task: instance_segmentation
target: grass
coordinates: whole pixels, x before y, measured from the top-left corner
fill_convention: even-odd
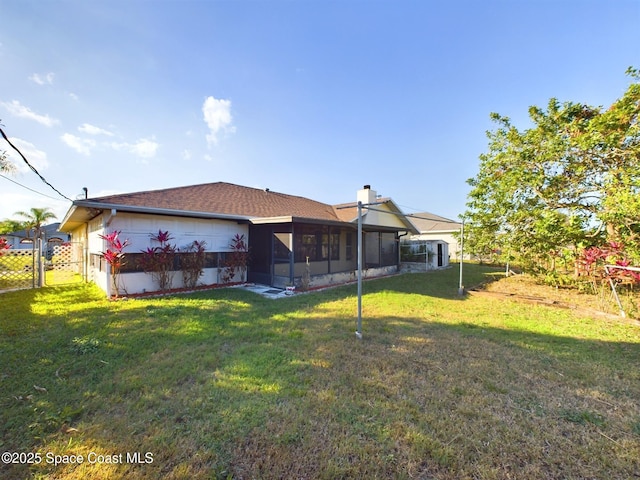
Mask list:
[[[501,479],[588,478],[629,479],[640,474],[640,327],[628,321],[577,316],[573,311],[480,297],[457,297],[457,269],[404,275],[364,283],[362,342],[355,339],[356,289],[354,285],[273,301],[236,288],[169,297],[109,302],[95,286],[75,285],[0,294],[0,451],[40,454],[41,462],[32,465],[0,464],[1,478],[79,479],[84,478],[294,478]],[[471,264],[465,268],[466,285],[478,283],[492,270]],[[82,464],[64,455],[83,455]]]

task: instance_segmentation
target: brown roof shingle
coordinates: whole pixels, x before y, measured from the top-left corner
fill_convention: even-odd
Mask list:
[[[410,220],[418,229],[422,233],[427,233],[433,231],[457,231],[461,228],[461,223],[456,221],[427,212],[423,212],[421,213],[416,213],[408,216]]]
[[[340,221],[332,206],[302,197],[222,182],[204,184],[115,195],[89,199],[90,202],[137,207],[150,207],[169,210],[268,218],[275,217],[294,217],[333,221]]]

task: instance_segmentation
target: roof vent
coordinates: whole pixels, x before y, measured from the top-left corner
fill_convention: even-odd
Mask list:
[[[371,185],[364,185],[363,189],[369,190],[370,188],[371,190]]]

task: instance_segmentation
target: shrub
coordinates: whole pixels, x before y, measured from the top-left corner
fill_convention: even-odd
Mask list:
[[[101,252],[105,260],[110,266],[114,292],[116,297],[119,295],[118,280],[121,268],[126,264],[125,259],[124,248],[130,244],[128,239],[123,242],[118,238],[121,232],[122,231],[115,231],[106,235],[100,235],[98,236],[107,242],[107,249],[105,252]]]
[[[158,286],[161,291],[168,290],[172,284],[174,272],[174,263],[175,255],[177,251],[176,246],[169,243],[173,238],[168,231],[164,231],[159,230],[157,234],[150,234],[151,240],[159,243],[159,246],[149,247],[145,250],[142,250],[142,255],[139,261],[139,265],[145,273],[150,274]]]
[[[245,239],[244,234],[236,234],[232,239],[230,244],[231,252],[227,254],[224,264],[222,275],[222,279],[223,283],[227,283],[231,282],[237,273],[240,273],[240,278],[242,279],[247,269],[249,255],[248,248]]]
[[[8,243],[5,238],[1,237],[0,238],[0,256],[1,256],[11,247]]]
[[[184,286],[188,288],[193,288],[195,287],[200,276],[202,275],[206,259],[206,254],[205,250],[206,246],[206,242],[194,241],[181,249],[180,250],[180,264]]]

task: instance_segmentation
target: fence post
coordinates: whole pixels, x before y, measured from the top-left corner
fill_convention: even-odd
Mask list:
[[[43,258],[43,242],[42,238],[38,238],[38,247],[37,251],[38,255],[37,259],[38,269],[38,277],[39,275],[38,287],[43,287],[45,284],[45,272]]]

